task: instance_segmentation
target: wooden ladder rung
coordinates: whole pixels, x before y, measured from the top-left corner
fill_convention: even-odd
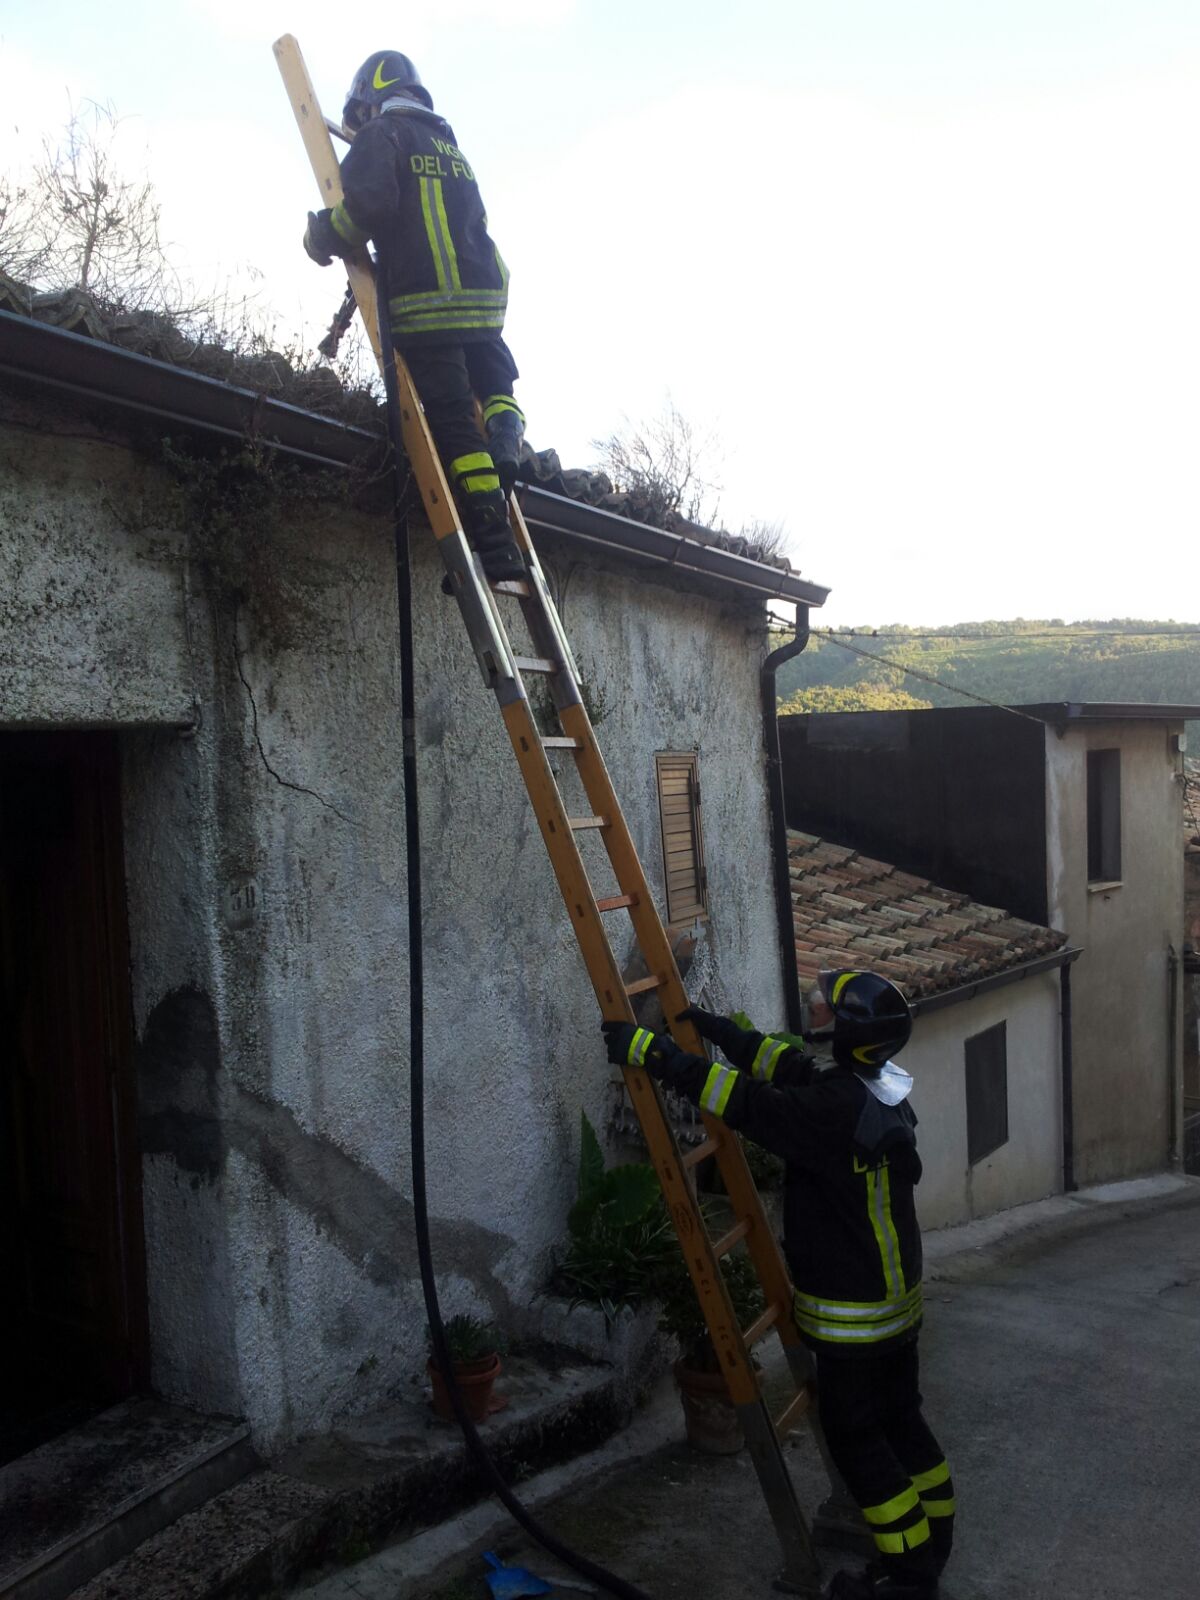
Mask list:
[[[807,1389],[801,1388],[788,1405],[775,1421],[776,1432],[782,1437],[799,1422],[800,1418],[806,1414],[809,1408],[809,1395]]]
[[[744,1330],[742,1336],[747,1347],[752,1346],[765,1336],[780,1318],[781,1312],[778,1304],[771,1304],[765,1310],[748,1328]]]
[[[597,909],[602,912],[606,912],[626,907],[632,907],[638,904],[637,895],[622,894],[615,896],[600,898],[596,901]]]
[[[719,1148],[718,1142],[711,1138],[706,1138],[703,1142],[688,1150],[681,1158],[681,1164],[685,1170],[697,1165],[709,1156],[717,1152]]]
[[[610,826],[610,819],[605,816],[582,816],[572,817],[568,816],[567,820],[571,830],[602,829]]]
[[[528,582],[524,580],[510,579],[490,583],[490,587],[493,593],[505,594],[525,598],[531,597],[532,591]]]
[[[548,674],[556,674],[562,670],[562,663],[546,657],[515,655],[513,659],[516,667],[519,671],[526,672]]]
[[[542,748],[555,749],[577,749],[582,748],[581,741],[576,738],[569,736],[554,735],[541,737]]]
[[[662,975],[653,975],[635,981],[625,986],[625,991],[628,996],[634,996],[660,987],[663,982]]]
[[[753,1225],[752,1220],[744,1218],[718,1240],[714,1242],[712,1247],[715,1255],[719,1258],[727,1254],[743,1239],[750,1233]]]

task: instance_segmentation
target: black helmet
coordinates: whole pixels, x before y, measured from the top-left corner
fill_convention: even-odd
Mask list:
[[[834,1014],[832,1035],[835,1059],[847,1066],[878,1070],[907,1043],[912,1031],[912,1014],[906,998],[896,985],[874,972],[841,969],[819,973],[818,986]]]
[[[369,120],[371,111],[402,91],[413,95],[432,110],[432,97],[423,86],[416,69],[410,58],[400,52],[384,50],[370,55],[355,75],[343,109],[343,125],[354,133]]]

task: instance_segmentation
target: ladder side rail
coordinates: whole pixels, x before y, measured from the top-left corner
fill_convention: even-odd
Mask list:
[[[274,42],[273,51],[325,207],[334,207],[342,198],[340,168],[327,125],[319,106],[313,85],[297,41],[293,35],[285,34]],[[381,368],[383,359],[379,335],[375,282],[370,258],[364,249],[346,258],[346,268],[375,357]]]
[[[422,495],[430,525],[438,541],[462,531],[455,505],[416,390],[401,355],[394,353],[404,446]],[[274,42],[273,51],[325,206],[335,206],[343,197],[339,163],[297,40],[290,33]],[[346,269],[376,359],[382,371],[383,361],[378,319],[378,307],[373,264],[365,249],[346,257]]]
[[[689,1004],[666,931],[660,919],[642,867],[625,822],[584,705],[564,705],[559,715],[565,732],[580,741],[575,756],[590,804],[597,809],[603,804],[614,823],[603,836],[621,890],[636,900],[629,910],[636,937],[650,971],[661,979],[658,991],[664,1012],[681,1047],[702,1056],[705,1047],[693,1025],[672,1020]],[[792,1286],[780,1247],[768,1223],[741,1144],[721,1119],[702,1111],[702,1123],[717,1145],[716,1160],[735,1213],[754,1224],[745,1242],[769,1302],[779,1306],[781,1315],[775,1327],[784,1346],[801,1342],[794,1320]]]

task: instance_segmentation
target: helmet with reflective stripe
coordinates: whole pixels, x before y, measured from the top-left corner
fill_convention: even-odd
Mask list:
[[[347,96],[343,112],[343,125],[354,133],[369,120],[373,110],[383,105],[385,101],[402,93],[412,95],[432,110],[433,99],[422,84],[413,62],[403,53],[385,50],[374,53],[365,61],[356,74]]]
[[[912,1014],[905,996],[895,984],[875,972],[839,969],[819,973],[818,981],[821,991],[833,1013],[833,1045],[835,1058],[842,1064],[871,1072],[879,1069],[907,1043],[912,1031]]]

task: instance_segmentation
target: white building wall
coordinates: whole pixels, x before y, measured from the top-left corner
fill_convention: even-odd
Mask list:
[[[1170,1033],[1168,951],[1180,951],[1183,928],[1182,813],[1181,757],[1172,741],[1184,724],[1129,720],[1070,723],[1062,735],[1047,728],[1046,747],[1048,893],[1052,925],[1069,930],[1071,942],[1084,948],[1073,972],[1075,1150],[1076,1179],[1082,1186],[1161,1168],[1170,1158],[1171,1099],[1178,1073],[1181,1004],[1176,1000],[1175,1034]],[[1087,855],[1087,751],[1114,748],[1121,751],[1121,883],[1098,890],[1088,886]]]
[[[947,1226],[1044,1197],[1062,1189],[1062,1145],[1059,976],[1054,971],[1008,985],[917,1018],[911,1040],[898,1060],[915,1077],[911,1102],[919,1120],[917,1136],[924,1174],[917,1191],[918,1213],[923,1229]],[[1009,1141],[972,1167],[968,1159],[965,1040],[1003,1021],[1006,1025]]]
[[[381,1402],[423,1364],[424,1314],[417,1275],[409,1158],[407,936],[393,546],[390,517],[314,502],[302,483],[289,487],[281,516],[234,475],[218,523],[204,523],[162,464],[111,441],[23,434],[0,525],[0,559],[19,572],[33,550],[45,570],[74,576],[49,634],[31,598],[3,613],[0,724],[124,726],[126,842],[154,1383],[169,1398],[247,1415],[266,1448]],[[414,539],[419,761],[424,842],[428,1165],[434,1248],[447,1310],[492,1312],[519,1334],[549,1268],[576,1182],[580,1109],[604,1131],[611,1098],[595,1003],[492,695],[484,689],[455,604],[442,596],[432,540]],[[696,954],[691,992],[771,1018],[784,1013],[771,877],[757,674],[765,646],[763,609],[559,553],[549,567],[596,713],[599,737],[655,890],[663,880],[653,753],[699,747],[711,911]],[[627,919],[611,918],[619,956],[633,949]]]

